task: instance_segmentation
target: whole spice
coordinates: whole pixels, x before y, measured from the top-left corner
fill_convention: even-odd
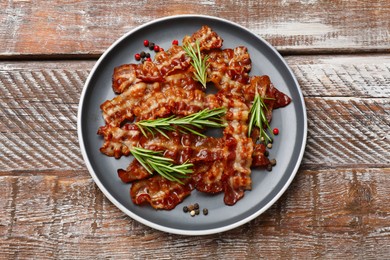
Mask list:
[[[273,165],[269,164],[267,166],[267,171],[272,171],[272,166]]]
[[[172,45],[178,45],[179,44],[178,39],[177,41],[176,39],[172,41]]]
[[[144,40],[143,44],[144,44],[145,47],[148,47],[149,45],[149,41],[148,40]]]
[[[271,165],[274,166],[276,165],[276,159],[271,159],[273,160],[270,160]]]
[[[139,61],[141,58],[140,54],[138,53],[137,52],[134,56],[137,61]]]
[[[278,128],[274,128],[273,130],[273,134],[276,135],[280,134],[279,133],[279,129]]]
[[[203,209],[203,214],[206,215],[208,215],[208,209],[206,208]]]

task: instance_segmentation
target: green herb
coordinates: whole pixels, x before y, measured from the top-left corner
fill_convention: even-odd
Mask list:
[[[130,151],[137,161],[151,174],[156,172],[163,177],[171,181],[175,181],[184,184],[179,180],[182,178],[186,178],[188,174],[193,172],[192,168],[193,164],[185,162],[184,164],[178,165],[173,164],[173,160],[169,158],[164,157],[162,151],[154,151],[138,147],[133,147]]]
[[[183,117],[172,116],[165,118],[160,118],[153,120],[143,120],[136,123],[139,128],[145,137],[147,135],[146,131],[148,131],[154,135],[154,130],[158,132],[164,136],[169,139],[168,135],[162,130],[174,131],[176,126],[179,131],[183,133],[192,133],[204,137],[206,136],[202,134],[196,129],[203,129],[203,127],[209,127],[216,128],[225,127],[226,125],[220,117],[226,113],[227,109],[223,107],[220,108],[210,109],[205,109],[196,113]]]
[[[255,97],[252,106],[250,110],[250,119],[248,129],[248,136],[250,136],[253,127],[256,126],[260,129],[260,138],[266,142],[267,143],[273,139],[268,135],[266,131],[268,130],[272,133],[270,126],[266,117],[265,111],[269,111],[268,110],[266,105],[263,100],[268,98],[262,98],[258,92],[256,91]]]
[[[190,44],[192,43],[189,43],[185,45],[183,45],[183,48],[188,56],[192,59],[191,65],[195,68],[195,78],[202,84],[204,88],[206,88],[207,78],[207,70],[208,66],[207,61],[209,57],[210,56],[206,55],[202,58],[202,55],[200,49],[200,44],[198,40],[196,40],[195,45],[195,47]]]

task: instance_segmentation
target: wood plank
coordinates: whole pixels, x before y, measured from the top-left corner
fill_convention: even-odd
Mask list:
[[[319,1],[315,0],[279,1],[256,1],[246,0],[224,1],[206,0],[201,2],[161,0],[157,1],[122,1],[114,3],[110,1],[86,1],[77,0],[69,2],[54,1],[49,4],[45,1],[1,1],[0,6],[0,40],[2,44],[0,55],[2,59],[44,56],[49,57],[98,56],[119,37],[138,26],[157,18],[171,15],[184,14],[200,14],[211,15],[231,20],[240,24],[255,33],[263,37],[283,53],[356,52],[388,52],[390,48],[390,20],[388,15],[390,11],[390,2],[386,0],[364,1]]]
[[[390,168],[380,169],[355,168],[356,169],[300,170],[292,184],[280,200],[261,216],[239,228],[220,234],[190,237],[168,234],[154,230],[135,221],[125,215],[106,199],[89,178],[75,178],[52,176],[30,176],[18,177],[10,176],[0,177],[0,215],[0,251],[4,257],[11,258],[124,258],[181,257],[197,257],[228,258],[232,256],[242,259],[254,256],[286,258],[294,257],[301,258],[386,258],[390,252],[390,221],[388,188],[390,181]]]
[[[298,57],[288,57],[289,62],[297,76],[306,97],[309,127],[307,148],[302,165],[307,168],[324,167],[351,167],[357,164],[366,166],[385,167],[390,164],[390,64],[389,55],[381,55],[373,59],[364,60],[365,56],[328,58]],[[0,147],[3,155],[0,160],[0,175],[6,175],[10,172],[23,175],[38,170],[46,173],[85,169],[79,149],[76,130],[77,110],[80,92],[93,62],[63,61],[65,62],[0,62]],[[377,65],[372,65],[373,60],[377,60]]]

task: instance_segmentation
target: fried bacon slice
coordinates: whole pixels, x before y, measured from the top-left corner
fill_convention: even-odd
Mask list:
[[[168,210],[172,209],[189,195],[194,188],[191,178],[184,179],[184,185],[177,182],[170,181],[158,175],[155,175],[150,178],[138,181],[133,183],[130,190],[130,194],[132,201],[136,204],[140,205],[145,203],[149,203],[153,208],[158,209],[163,209]]]
[[[194,44],[198,41],[203,55],[208,55],[207,81],[214,85],[218,92],[214,94],[206,94],[201,84],[194,79],[194,69],[189,58],[182,47],[174,45],[165,51],[158,52],[155,56],[154,62],[145,62],[141,64],[124,64],[115,68],[112,79],[112,87],[117,96],[101,105],[105,125],[99,128],[98,133],[105,139],[100,151],[106,155],[117,158],[129,155],[132,147],[137,146],[156,151],[164,151],[164,156],[173,159],[174,163],[179,164],[190,162],[194,164],[193,173],[185,179],[183,184],[173,182],[156,175],[151,175],[138,161],[133,160],[126,169],[118,169],[118,176],[123,182],[132,183],[130,195],[136,205],[148,204],[157,209],[172,209],[194,190],[212,194],[223,192],[225,205],[233,205],[243,197],[246,191],[252,188],[251,167],[265,167],[270,163],[265,154],[266,148],[263,143],[256,143],[260,132],[256,127],[248,138],[248,120],[251,106],[256,93],[268,98],[264,100],[268,108],[267,119],[271,122],[273,109],[288,105],[292,101],[289,97],[275,88],[268,76],[249,76],[252,66],[250,56],[246,47],[241,46],[231,49],[221,49],[223,41],[209,26],[204,26],[192,35],[184,37],[183,44]],[[205,108],[217,108],[226,106],[227,112],[223,119],[228,123],[220,138],[210,137],[202,137],[177,131],[166,133],[169,139],[158,133],[143,136],[135,123],[140,120],[166,117],[171,115],[184,116],[195,113]]]
[[[215,32],[209,27],[205,25],[205,26],[200,27],[202,28],[196,32],[191,36],[185,36],[183,39],[183,44],[192,44],[198,41],[200,46],[200,50],[203,51],[207,51],[215,49],[219,49],[222,47],[223,39]]]
[[[135,125],[127,124],[122,127],[115,127],[108,125],[100,127],[97,133],[104,137],[104,142],[100,150],[103,154],[117,158],[117,159],[124,155],[126,156],[130,154],[130,149],[138,143],[141,136],[140,130]]]

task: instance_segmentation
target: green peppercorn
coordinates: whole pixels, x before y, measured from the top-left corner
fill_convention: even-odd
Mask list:
[[[186,213],[188,212],[188,207],[186,206],[183,207],[183,212]]]
[[[272,166],[273,165],[269,164],[267,166],[267,171],[272,171]]]
[[[200,210],[198,209],[196,209],[195,212],[196,215],[199,215],[200,214]]]
[[[194,209],[197,210],[195,209],[199,209],[199,204],[197,203],[194,204]]]
[[[206,208],[203,209],[203,214],[206,215],[208,215],[208,209]]]

